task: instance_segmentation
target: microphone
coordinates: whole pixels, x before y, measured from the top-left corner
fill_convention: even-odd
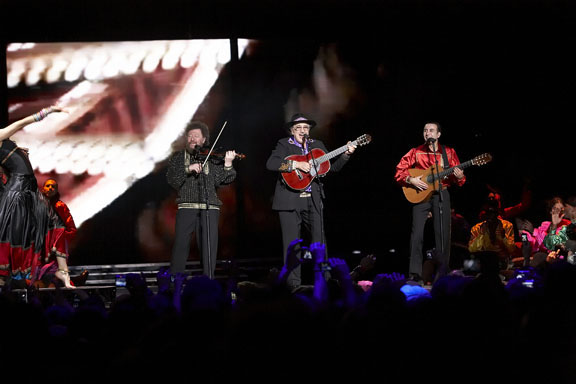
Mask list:
[[[429,138],[425,141],[429,144],[436,142],[436,139],[434,138]]]
[[[305,134],[303,136],[303,140],[307,142],[309,139],[309,135]]]

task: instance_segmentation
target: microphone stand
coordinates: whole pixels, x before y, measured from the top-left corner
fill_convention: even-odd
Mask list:
[[[205,208],[205,225],[206,237],[202,236],[200,237],[206,239],[206,244],[205,244],[207,252],[207,261],[208,277],[213,280],[214,276],[212,271],[211,246],[210,223],[210,217],[208,188],[207,186],[208,182],[208,175],[204,172],[206,161],[202,164],[202,168],[201,172],[204,186]]]
[[[206,161],[201,164],[201,171],[194,176],[199,177],[198,181],[202,180],[204,186],[203,190],[204,194],[205,207],[204,210],[206,211],[205,224],[206,235],[208,240],[204,245],[204,234],[203,229],[198,237],[200,240],[200,244],[201,259],[203,260],[204,247],[206,246],[207,253],[208,257],[208,263],[207,267],[208,271],[208,277],[212,280],[211,256],[210,230],[209,209],[209,199],[207,186],[208,180],[207,176],[204,172]],[[201,147],[197,145],[194,149],[192,155],[195,160]],[[200,189],[200,185],[198,185],[198,189]]]
[[[326,246],[326,242],[325,237],[324,226],[323,203],[325,198],[325,194],[323,184],[318,175],[319,175],[316,159],[314,158],[313,151],[309,149],[308,142],[309,138],[305,135],[304,140],[305,147],[309,152],[313,167],[316,176],[315,178],[318,182],[320,193],[320,204],[319,208],[320,214],[320,225],[321,239],[322,243]],[[327,261],[328,253],[326,247],[325,258],[325,262]],[[313,203],[313,197],[312,200]]]
[[[212,257],[210,230],[209,203],[208,186],[207,188],[208,180],[208,175],[204,172],[204,168],[207,163],[216,144],[223,130],[227,123],[227,120],[222,127],[208,154],[206,158],[202,164],[202,168],[201,173],[203,176],[204,183],[205,205],[205,221],[207,244],[206,243],[207,255],[207,262],[208,276],[210,279],[214,279],[214,274],[212,266]]]
[[[444,239],[443,216],[443,203],[442,184],[440,176],[439,165],[437,153],[436,140],[431,142],[434,153],[435,163],[435,167],[438,180],[438,185],[437,189],[439,196],[439,222],[440,226],[439,227],[441,240],[440,243],[440,252],[444,255]]]

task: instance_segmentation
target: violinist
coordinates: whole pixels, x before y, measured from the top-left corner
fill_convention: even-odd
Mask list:
[[[170,265],[171,273],[184,273],[191,246],[191,235],[195,232],[200,253],[204,275],[213,279],[216,265],[218,245],[218,226],[220,209],[222,203],[217,194],[217,188],[234,182],[236,175],[236,171],[233,166],[233,161],[237,156],[236,152],[232,150],[228,151],[222,156],[211,158],[206,150],[209,144],[210,136],[208,127],[205,123],[198,121],[190,121],[185,130],[186,148],[176,152],[170,157],[167,172],[167,181],[177,192],[176,202],[178,206],[175,225],[175,236]]]

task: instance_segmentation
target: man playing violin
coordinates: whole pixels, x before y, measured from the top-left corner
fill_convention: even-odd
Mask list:
[[[178,206],[175,227],[175,238],[172,253],[170,268],[172,273],[184,273],[190,250],[192,233],[195,231],[202,259],[203,274],[213,279],[217,260],[219,211],[222,203],[217,194],[217,188],[232,183],[236,176],[236,171],[233,167],[233,161],[237,156],[236,152],[232,150],[225,153],[223,162],[206,156],[196,156],[200,153],[208,153],[204,149],[209,143],[209,129],[205,123],[198,121],[190,121],[185,130],[186,148],[175,153],[170,157],[166,176],[168,182],[177,192],[176,202]]]
[[[324,244],[322,209],[322,196],[321,185],[317,177],[305,190],[294,190],[284,182],[281,176],[283,172],[303,172],[308,173],[312,170],[310,162],[286,160],[290,155],[308,155],[312,149],[319,148],[324,152],[328,152],[324,144],[318,140],[313,140],[309,138],[310,131],[317,123],[307,118],[302,114],[298,113],[293,115],[291,120],[285,124],[285,128],[288,132],[289,136],[278,141],[267,162],[267,169],[278,172],[278,178],[275,189],[272,209],[278,211],[282,233],[284,262],[286,263],[288,247],[293,240],[302,238],[302,228],[310,235],[308,239],[310,243],[320,242]],[[349,143],[346,151],[331,164],[330,171],[339,171],[349,159],[351,154],[355,151],[356,146]],[[300,266],[296,266],[288,275],[286,283],[290,289],[296,290],[300,287],[302,282]]]

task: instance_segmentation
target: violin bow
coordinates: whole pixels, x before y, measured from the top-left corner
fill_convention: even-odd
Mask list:
[[[210,157],[213,150],[215,146],[218,141],[220,136],[222,133],[224,129],[227,124],[227,121],[225,121],[220,131],[211,148],[202,165],[202,167],[203,169],[205,165]]]

